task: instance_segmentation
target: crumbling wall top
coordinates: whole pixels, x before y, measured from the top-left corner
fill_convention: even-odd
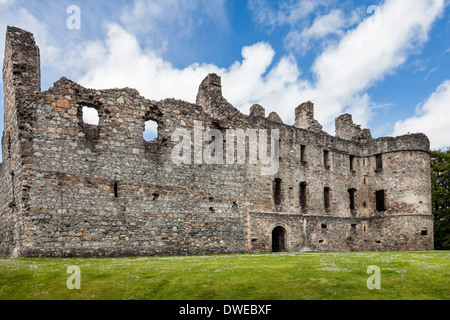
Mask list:
[[[341,138],[347,140],[359,142],[363,143],[372,140],[372,137],[369,129],[361,129],[361,126],[354,124],[352,119],[352,115],[347,113],[337,117],[335,123],[336,137]]]
[[[41,88],[40,79],[40,55],[38,46],[36,44],[32,33],[23,30],[15,27],[8,26],[6,34],[5,53],[5,59],[3,67],[3,78],[5,87],[12,86],[22,94],[37,92],[39,92]]]
[[[314,105],[310,100],[298,106],[295,110],[295,122],[294,126],[297,128],[301,128],[318,133],[322,132],[322,125],[318,121],[314,119]]]

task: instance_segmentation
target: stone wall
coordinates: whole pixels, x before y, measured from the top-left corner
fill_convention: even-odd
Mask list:
[[[2,140],[3,163],[0,167],[0,254],[4,256],[122,256],[257,252],[273,251],[275,241],[280,251],[322,250],[327,251],[368,250],[430,250],[433,246],[429,144],[427,137],[419,134],[393,138],[372,139],[369,131],[357,131],[350,117],[336,138],[322,131],[322,127],[314,118],[313,103],[302,103],[296,110],[295,126],[286,125],[274,111],[267,116],[262,105],[253,105],[248,116],[238,111],[222,95],[220,76],[209,74],[200,85],[196,104],[173,99],[154,101],[142,97],[136,90],[128,88],[104,90],[87,89],[66,78],[61,78],[48,91],[40,92],[38,50],[30,33],[14,28],[8,28],[5,56],[5,130]],[[239,144],[229,132],[237,133],[239,129],[247,134],[268,132],[267,151],[271,154],[279,148],[279,169],[270,174],[262,174],[268,165],[260,162],[252,163],[247,156],[262,141],[246,143],[243,163],[239,162]],[[158,123],[158,137],[152,141],[145,141],[143,135],[146,120]],[[83,106],[96,109],[100,119],[97,126],[83,122]],[[376,194],[383,190],[384,208],[380,210]],[[178,164],[174,159],[179,153],[188,154]],[[216,155],[218,145],[224,152],[222,159]],[[174,132],[181,132],[182,140],[174,139]],[[330,198],[325,201],[325,188]],[[182,141],[188,143],[177,149]]]

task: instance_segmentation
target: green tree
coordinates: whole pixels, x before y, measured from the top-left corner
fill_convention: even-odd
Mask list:
[[[450,250],[450,147],[445,151],[437,150],[431,151],[431,169],[432,191],[432,208],[435,221],[434,224],[434,239],[435,249],[440,250]]]

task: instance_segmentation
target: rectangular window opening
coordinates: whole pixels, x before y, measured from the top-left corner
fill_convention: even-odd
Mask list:
[[[301,165],[305,165],[306,163],[306,147],[305,145],[301,145],[300,148],[301,148],[300,153],[300,159]]]
[[[328,150],[324,150],[323,153],[323,160],[324,166],[327,170],[328,169],[330,168],[329,161],[329,152]]]
[[[376,171],[379,172],[383,169],[383,165],[382,156],[381,154],[375,156],[376,158]]]
[[[274,184],[274,201],[275,205],[280,205],[281,203],[281,188],[282,180],[278,178],[276,178]]]
[[[300,203],[301,209],[304,210],[307,208],[306,193],[307,184],[306,182],[302,182],[301,184],[300,182],[300,192],[299,190]]]
[[[116,181],[114,184],[114,194],[115,198],[118,198],[118,184]]]
[[[355,171],[354,168],[354,158],[355,158],[354,156],[350,156],[350,171]]]
[[[330,208],[330,189],[329,187],[325,187],[324,190],[324,206],[325,210],[331,209]]]
[[[376,210],[381,212],[386,211],[385,200],[385,190],[378,190],[380,191],[376,191]]]
[[[355,210],[355,195],[356,189],[350,189],[348,190],[349,196],[349,206],[351,210]]]

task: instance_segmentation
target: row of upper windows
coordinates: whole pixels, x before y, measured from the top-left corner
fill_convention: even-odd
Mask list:
[[[274,182],[273,195],[274,202],[276,206],[281,205],[282,203],[282,179],[276,178]],[[299,186],[299,204],[302,210],[307,210],[307,182],[301,182]],[[381,212],[386,211],[385,198],[385,190],[379,190],[375,192],[376,210]],[[323,193],[323,197],[324,209],[328,211],[331,207],[331,187],[324,187]],[[349,210],[356,210],[355,202],[356,192],[357,190],[353,188],[347,190],[349,195]],[[368,205],[364,202],[364,208]]]
[[[91,125],[99,125],[99,120],[100,120],[98,112],[95,108],[85,106],[83,107],[82,108],[82,117],[83,123]],[[158,135],[158,124],[154,121],[149,120],[145,122],[145,129],[143,133],[144,140],[147,141],[153,141]]]
[[[328,150],[323,150],[323,166],[327,169],[331,168],[330,167],[330,151]],[[300,162],[302,166],[306,165],[306,146],[301,144],[300,149]],[[382,155],[380,154],[379,154],[375,156],[376,169],[374,170],[377,172],[381,171],[383,167]],[[349,159],[349,170],[353,172],[354,170],[355,172],[355,161],[356,157],[350,154]],[[363,159],[363,165],[365,165],[365,159]]]

